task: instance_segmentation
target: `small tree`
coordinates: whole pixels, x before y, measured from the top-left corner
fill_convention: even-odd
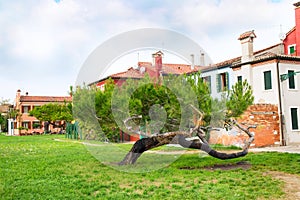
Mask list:
[[[206,152],[211,156],[221,159],[231,159],[247,155],[250,145],[254,139],[254,135],[249,130],[250,128],[254,128],[254,126],[247,126],[249,127],[242,126],[233,119],[231,118],[240,116],[253,102],[254,98],[252,94],[251,86],[245,81],[236,83],[233,87],[231,91],[228,91],[228,96],[220,100],[215,100],[211,101],[210,98],[205,98],[205,90],[200,89],[205,88],[197,78],[191,78],[189,82],[197,93],[197,98],[202,97],[199,104],[200,110],[192,105],[191,106],[194,111],[199,114],[199,116],[194,128],[187,131],[177,131],[167,132],[138,140],[120,163],[122,165],[135,163],[142,153],[150,149],[167,144],[177,138],[179,144],[184,147],[198,149]],[[213,125],[218,125],[215,127],[220,127],[220,125],[227,126],[235,126],[247,134],[249,138],[244,144],[243,151],[235,153],[229,153],[229,154],[216,151],[210,147],[206,139],[207,130],[214,127],[204,127],[207,122],[206,119],[213,121]],[[191,141],[185,139],[192,136],[194,133],[200,139]],[[127,122],[137,117],[132,117],[124,121]],[[127,125],[129,131],[132,127]],[[210,101],[204,102],[205,99]],[[204,107],[200,105],[204,103]]]
[[[237,117],[241,115],[249,106],[253,104],[254,100],[253,92],[251,87],[248,83],[247,80],[242,81],[238,81],[232,88],[233,89],[228,92],[228,99],[226,103],[227,110],[229,111],[227,115],[229,116],[227,117]]]
[[[38,120],[48,122],[49,124],[56,125],[55,122],[56,121],[64,120],[65,121],[71,121],[73,120],[72,111],[72,104],[70,103],[59,104],[57,103],[50,103],[40,106],[36,107],[28,113],[31,114],[29,115],[36,117]],[[61,127],[63,126],[62,124]]]
[[[0,115],[0,132],[2,132],[2,129],[6,127],[5,126],[6,119],[2,114],[1,112]]]

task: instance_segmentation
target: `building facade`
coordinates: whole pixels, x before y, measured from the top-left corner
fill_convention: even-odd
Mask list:
[[[110,78],[114,81],[115,84],[119,86],[123,84],[127,79],[136,79],[136,80],[144,78],[146,74],[155,82],[159,81],[161,77],[171,75],[179,75],[188,74],[196,72],[198,72],[203,66],[202,67],[191,64],[192,65],[184,64],[163,63],[163,52],[159,51],[153,54],[152,53],[153,61],[154,62],[138,62],[136,69],[132,67],[127,70],[127,71],[114,74],[99,80],[93,83],[88,84],[90,85],[94,85],[102,90],[104,90],[105,85],[107,80]],[[190,58],[193,59],[193,57]]]
[[[15,108],[18,112],[18,115],[12,120],[13,124],[12,128],[13,132],[10,131],[11,135],[23,135],[40,134],[46,132],[54,133],[58,133],[62,130],[58,127],[66,122],[62,121],[56,121],[54,126],[46,122],[42,122],[34,117],[29,115],[29,112],[36,107],[41,106],[45,104],[52,103],[64,103],[73,101],[71,96],[31,96],[26,93],[25,95],[21,95],[21,90],[18,90],[16,95],[15,104]]]
[[[300,56],[300,2],[298,2],[293,4],[295,7],[295,26],[286,34],[284,36],[283,34],[281,39],[283,40],[284,46],[284,51],[285,55]]]

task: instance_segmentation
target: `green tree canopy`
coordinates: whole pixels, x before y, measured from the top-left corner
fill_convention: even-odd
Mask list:
[[[76,120],[80,121],[81,126],[86,129],[93,132],[101,138],[105,137],[112,141],[118,141],[120,130],[127,131],[123,121],[134,116],[142,116],[133,120],[131,126],[142,130],[143,132],[147,126],[148,133],[161,133],[182,130],[187,130],[196,124],[193,118],[197,115],[192,108],[191,105],[201,111],[204,115],[203,120],[204,126],[211,124],[216,125],[213,121],[224,122],[226,117],[235,117],[240,115],[247,107],[253,103],[253,99],[251,87],[245,82],[234,85],[232,90],[228,94],[222,101],[212,99],[207,83],[202,80],[200,72],[191,75],[177,76],[169,76],[163,77],[162,81],[158,84],[147,75],[143,79],[137,80],[128,79],[120,86],[116,86],[116,83],[111,79],[106,81],[104,90],[94,87],[90,87],[84,86],[80,88],[76,88],[73,95],[73,109]],[[230,112],[230,116],[226,115]]]
[[[0,130],[1,132],[4,127],[5,129],[6,119],[2,114],[1,112],[0,115]]]
[[[35,117],[39,120],[42,121],[46,121],[50,123],[50,124],[54,124],[56,120],[57,121],[60,120],[71,121],[73,120],[72,111],[72,104],[70,103],[59,104],[57,103],[50,103],[46,104],[43,104],[45,105],[35,107],[34,109],[29,112],[30,115]]]
[[[233,85],[231,90],[228,93],[228,99],[226,103],[227,110],[229,111],[228,113],[228,117],[237,117],[241,115],[249,106],[253,104],[254,100],[253,92],[252,87],[248,84],[247,80],[242,81],[238,81],[235,85]]]

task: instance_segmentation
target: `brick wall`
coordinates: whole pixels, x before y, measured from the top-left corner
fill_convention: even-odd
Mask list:
[[[276,146],[280,146],[280,138],[279,121],[278,108],[276,105],[266,104],[256,104],[250,106],[238,120],[239,123],[244,123],[258,126],[254,129],[249,130],[255,134],[255,139],[253,143],[252,142],[252,147]],[[236,128],[234,128],[228,132],[224,130],[218,131],[211,131],[209,143],[213,144],[218,144],[229,145],[242,146],[247,138],[248,138],[246,134]]]

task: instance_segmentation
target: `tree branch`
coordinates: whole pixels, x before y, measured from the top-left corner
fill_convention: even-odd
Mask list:
[[[202,124],[203,113],[191,105],[192,107],[200,116],[195,127],[189,131],[168,132],[163,134],[153,135],[150,137],[141,139],[136,142],[131,149],[124,158],[119,164],[122,165],[130,164],[134,164],[138,158],[142,155],[142,153],[153,148],[167,144],[169,144],[176,141],[178,143],[183,147],[188,148],[198,149],[203,151],[207,153],[211,156],[223,160],[236,158],[244,156],[248,154],[248,149],[254,140],[254,135],[249,130],[250,128],[254,128],[257,126],[248,126],[246,129],[234,120],[229,120],[228,125],[237,127],[248,135],[249,139],[245,142],[245,146],[241,152],[231,153],[225,153],[217,151],[211,148],[205,138],[205,131],[208,128],[200,126],[201,122]],[[133,130],[131,126],[127,125],[129,121],[135,119],[141,119],[143,116],[134,116],[127,118],[124,122],[125,126],[129,131],[137,133],[137,132]],[[186,137],[191,137],[194,132],[198,136],[199,140],[188,141]]]
[[[123,121],[124,124],[127,130],[133,133],[140,134],[142,133],[139,131],[134,130],[132,127],[132,126],[129,125],[128,122],[134,119],[142,119],[142,116],[140,115],[136,116],[133,116],[128,118]]]

